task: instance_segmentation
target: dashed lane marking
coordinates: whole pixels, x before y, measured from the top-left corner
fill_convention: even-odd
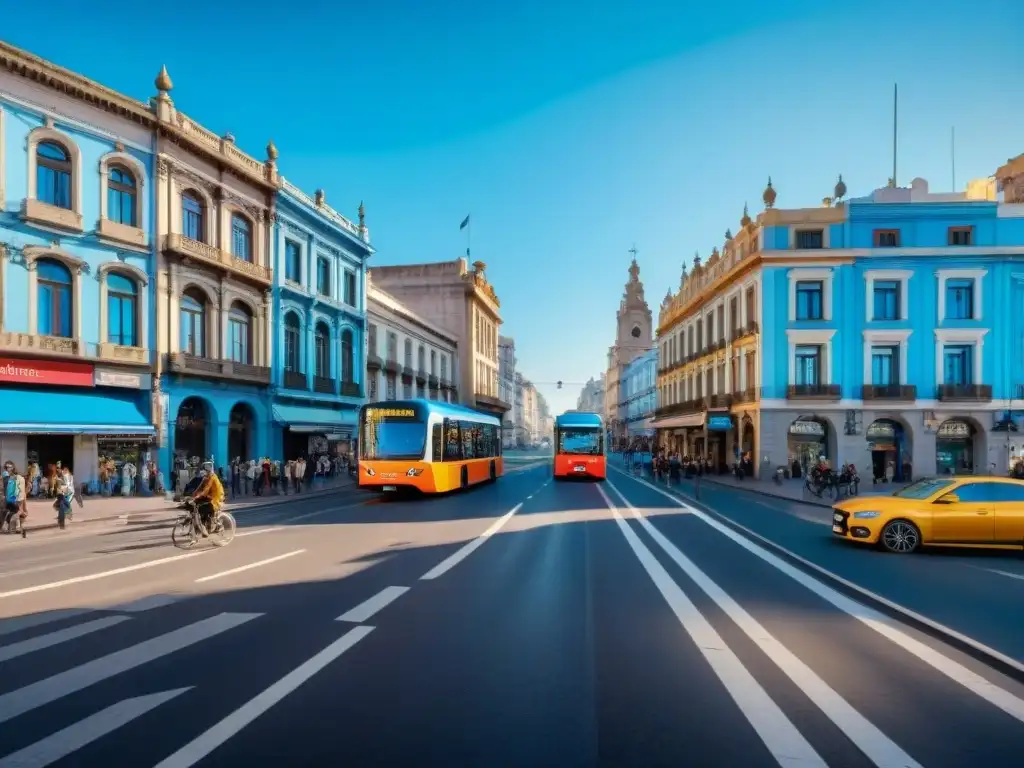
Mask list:
[[[195,579],[195,583],[203,583],[217,579],[233,575],[271,564],[305,553],[306,549],[300,549],[294,551],[251,563],[231,569],[223,571],[210,575]]]
[[[351,609],[335,620],[353,623],[363,623],[404,594],[409,591],[409,587],[401,586],[389,586],[367,600]]]

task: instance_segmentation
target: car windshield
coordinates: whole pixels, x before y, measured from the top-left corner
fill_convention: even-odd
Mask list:
[[[363,438],[360,448],[360,458],[367,460],[403,460],[422,459],[424,455],[426,436],[426,428],[424,423],[417,421],[390,421],[385,419],[380,421],[368,421],[365,427]]]
[[[602,431],[598,428],[581,428],[579,429],[567,429],[559,432],[558,441],[558,453],[576,455],[600,455],[603,450],[603,440]]]
[[[927,498],[939,491],[949,487],[953,484],[952,480],[939,479],[933,478],[927,478],[916,481],[912,484],[893,493],[893,496],[918,500]]]

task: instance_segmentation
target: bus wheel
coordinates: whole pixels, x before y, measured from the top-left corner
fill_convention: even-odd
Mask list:
[[[466,466],[462,466],[460,474],[460,488],[465,490],[468,486],[468,469]]]
[[[494,482],[496,479],[496,467],[494,461],[491,461],[489,469],[489,478],[490,482]]]

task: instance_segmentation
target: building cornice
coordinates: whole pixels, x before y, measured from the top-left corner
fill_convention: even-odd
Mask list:
[[[431,336],[435,337],[448,344],[454,349],[458,348],[457,340],[446,332],[413,312],[394,297],[369,282],[367,286],[367,315],[379,317],[383,320],[387,320],[382,311],[389,312],[400,319],[413,325]]]

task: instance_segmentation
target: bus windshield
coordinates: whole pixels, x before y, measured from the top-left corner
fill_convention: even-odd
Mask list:
[[[426,436],[426,424],[411,410],[402,410],[382,408],[370,408],[365,412],[363,433],[360,448],[360,458],[366,460],[420,460],[425,456]]]
[[[573,455],[601,455],[603,451],[603,436],[601,428],[575,428],[558,431],[558,438],[557,453]]]

